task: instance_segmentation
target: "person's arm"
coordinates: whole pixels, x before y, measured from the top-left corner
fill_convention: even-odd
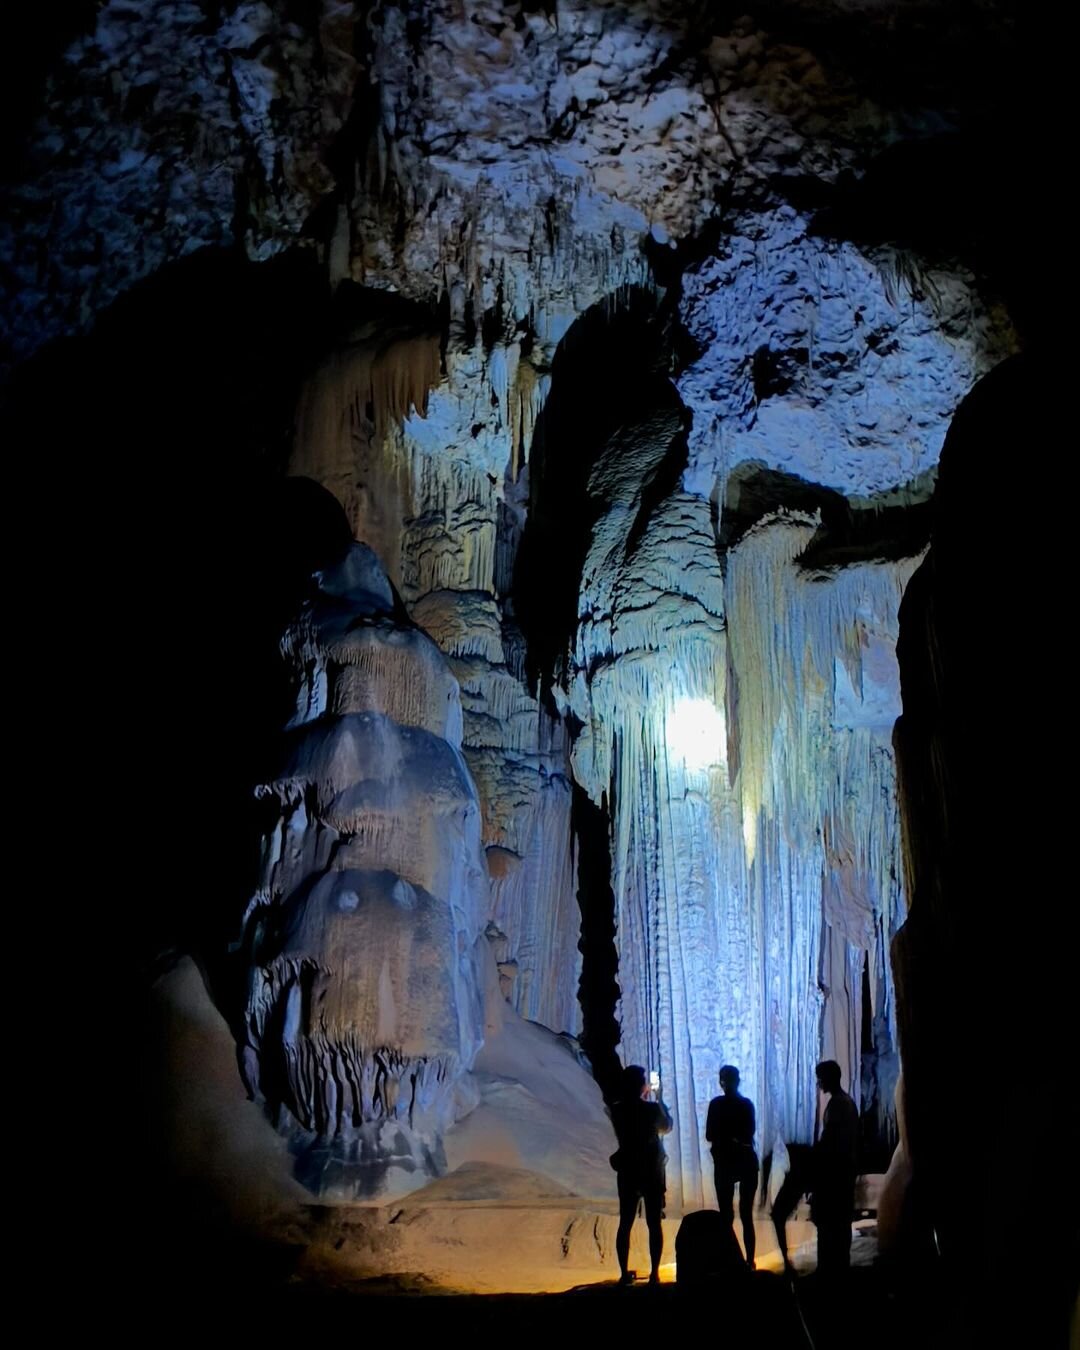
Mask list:
[[[821,1131],[815,1144],[815,1153],[819,1158],[827,1156],[830,1150],[832,1142],[832,1133],[830,1115],[832,1100],[831,1095],[821,1116]]]
[[[822,1130],[816,1146],[816,1154],[819,1171],[824,1175],[831,1176],[842,1162],[845,1150],[845,1136],[849,1133],[845,1128],[843,1107],[831,1096],[822,1117]]]
[[[665,1134],[671,1132],[673,1128],[673,1119],[670,1112],[662,1100],[658,1099],[656,1103],[658,1110],[657,1130],[659,1134]]]
[[[855,1175],[859,1172],[859,1118],[858,1109],[853,1100],[849,1096],[845,1106],[844,1135],[845,1160]]]
[[[709,1103],[707,1114],[705,1138],[707,1142],[712,1143],[714,1140],[715,1104],[715,1100]]]
[[[754,1139],[756,1134],[756,1118],[755,1109],[753,1103],[747,1100],[748,1111],[749,1131],[748,1145],[752,1148],[754,1143]]]

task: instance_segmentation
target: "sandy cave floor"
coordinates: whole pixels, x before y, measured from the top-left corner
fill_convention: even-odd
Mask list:
[[[324,1333],[348,1335],[362,1325],[365,1334],[433,1335],[449,1344],[477,1335],[525,1344],[555,1336],[716,1336],[778,1350],[857,1346],[937,1348],[955,1344],[937,1311],[932,1279],[900,1278],[879,1257],[875,1224],[863,1219],[853,1232],[851,1271],[842,1290],[823,1290],[816,1272],[816,1246],[811,1225],[800,1216],[789,1225],[789,1246],[797,1274],[785,1278],[767,1216],[758,1216],[758,1272],[741,1287],[689,1290],[675,1281],[674,1245],[679,1219],[667,1217],[662,1285],[651,1289],[643,1278],[629,1289],[618,1288],[613,1243],[617,1216],[583,1204],[575,1211],[557,1203],[514,1206],[459,1201],[438,1205],[370,1207],[313,1205],[271,1242],[170,1226],[170,1251],[160,1251],[137,1296],[171,1312],[165,1341],[192,1323],[217,1327],[265,1325],[284,1336],[309,1325]],[[642,1278],[648,1271],[644,1222],[636,1222],[630,1260]]]

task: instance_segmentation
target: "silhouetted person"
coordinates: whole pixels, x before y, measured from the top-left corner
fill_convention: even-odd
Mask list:
[[[818,1063],[816,1070],[818,1088],[828,1099],[823,1116],[821,1133],[814,1150],[811,1216],[818,1230],[818,1270],[822,1276],[830,1277],[844,1273],[850,1263],[851,1227],[857,1169],[858,1111],[852,1099],[841,1087],[841,1068],[834,1060]]]
[[[616,1251],[621,1271],[620,1284],[631,1284],[635,1276],[628,1268],[630,1236],[639,1201],[643,1200],[648,1231],[651,1263],[650,1283],[658,1283],[663,1243],[662,1219],[666,1185],[666,1157],[660,1136],[672,1131],[672,1117],[662,1101],[650,1101],[646,1072],[640,1065],[624,1068],[619,1096],[610,1109],[619,1148],[611,1159],[617,1173],[620,1217],[616,1240]]]
[[[755,1243],[753,1212],[759,1166],[753,1144],[756,1124],[753,1104],[738,1092],[740,1077],[738,1069],[726,1064],[718,1073],[723,1095],[710,1101],[706,1124],[706,1139],[711,1145],[714,1164],[714,1177],[718,1207],[729,1223],[734,1221],[733,1199],[735,1184],[739,1184],[739,1209],[747,1264],[752,1269],[754,1265]]]
[[[793,1268],[789,1259],[786,1239],[786,1223],[796,1208],[803,1195],[812,1190],[812,1165],[813,1149],[810,1145],[788,1142],[785,1146],[788,1156],[789,1166],[774,1200],[770,1213],[786,1273],[793,1273]],[[767,1193],[773,1156],[770,1152],[764,1160],[762,1171],[763,1204]]]

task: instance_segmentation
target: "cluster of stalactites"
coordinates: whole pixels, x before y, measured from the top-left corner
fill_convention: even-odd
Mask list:
[[[560,1029],[576,1030],[578,970],[576,889],[570,844],[568,747],[561,723],[546,714],[523,681],[519,638],[508,632],[502,594],[508,589],[528,491],[523,459],[550,381],[545,365],[551,349],[533,331],[528,353],[501,292],[490,300],[507,332],[491,345],[479,333],[472,346],[463,345],[453,306],[444,373],[424,404],[385,428],[363,404],[380,371],[358,349],[332,355],[309,381],[301,402],[291,472],[314,476],[340,499],[354,534],[374,548],[417,624],[430,635],[447,659],[433,664],[413,640],[372,627],[351,630],[287,654],[303,675],[296,722],[364,693],[367,705],[401,722],[429,727],[461,747],[480,794],[482,842],[501,851],[501,875],[491,883],[490,916],[502,936],[510,1000],[525,1016]],[[396,840],[387,828],[380,846],[396,859],[417,831],[408,820]],[[402,361],[397,413],[404,414],[405,377],[416,367]],[[388,357],[409,350],[404,339],[387,349]],[[357,833],[370,834],[377,824],[361,819]],[[448,712],[438,729],[426,716]],[[443,697],[445,680],[454,682],[453,698]]]
[[[740,761],[736,784],[747,864],[759,876],[784,876],[795,858],[806,872],[805,922],[823,933],[816,971],[809,971],[822,996],[822,1048],[844,1067],[846,1084],[858,1101],[863,962],[867,964],[871,1003],[889,1043],[895,1042],[895,1013],[887,947],[905,911],[892,727],[901,705],[895,650],[900,599],[918,559],[862,563],[824,574],[805,571],[798,561],[818,522],[789,514],[763,521],[730,553],[727,578],[731,664],[737,691]],[[800,1100],[812,1099],[809,1066],[803,1066]],[[805,1137],[812,1122],[797,1116],[794,1122]],[[777,1078],[772,1090],[789,1093],[791,1088]]]
[[[440,333],[392,333],[388,337],[375,332],[335,351],[306,386],[298,414],[297,450],[313,456],[332,449],[344,429],[368,422],[379,438],[414,412],[427,417],[429,394],[441,377]],[[305,469],[294,465],[294,471],[301,472]],[[317,468],[317,462],[305,468]]]
[[[501,340],[489,348],[478,338],[472,346],[451,345],[442,357],[439,335],[402,333],[388,338],[375,332],[329,354],[305,385],[298,408],[290,473],[315,479],[339,499],[355,538],[373,547],[395,586],[409,605],[438,590],[497,592],[500,567],[498,521],[506,493],[514,493],[550,379],[539,355],[523,356],[520,338]],[[501,570],[508,573],[513,559],[503,559]]]
[[[412,1128],[424,1125],[448,1083],[452,1085],[460,1070],[455,1054],[410,1056],[396,1045],[366,1044],[352,1027],[330,1033],[322,1026],[305,1030],[304,1004],[320,997],[321,988],[333,980],[334,972],[309,961],[286,958],[254,972],[248,1011],[251,1048],[261,1050],[265,1039],[278,1031],[286,1046],[285,1073],[276,1086],[283,1104],[304,1130],[323,1139],[346,1134],[370,1122],[400,1121]],[[275,1092],[271,1080],[261,1085],[267,1094]]]
[[[708,1200],[709,1157],[701,1126],[721,1063],[736,1063],[758,1108],[759,1143],[812,1138],[815,1121],[814,1066],[825,1049],[845,1067],[845,1083],[858,1095],[863,961],[869,962],[871,997],[887,1028],[895,1025],[886,947],[903,911],[891,725],[900,708],[895,657],[896,609],[915,562],[860,564],[824,575],[805,572],[799,560],[819,524],[815,517],[786,512],[762,521],[730,551],[723,581],[712,538],[707,501],[677,496],[651,524],[635,559],[609,575],[579,630],[578,681],[571,702],[585,726],[574,749],[575,772],[594,796],[613,800],[613,879],[617,909],[622,1055],[660,1070],[678,1126],[670,1145],[669,1183],[687,1205]]]

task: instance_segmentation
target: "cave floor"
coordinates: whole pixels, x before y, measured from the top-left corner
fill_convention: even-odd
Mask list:
[[[309,1204],[278,1229],[282,1241],[298,1253],[294,1281],[326,1287],[350,1287],[364,1277],[410,1279],[421,1271],[427,1284],[455,1294],[560,1294],[570,1289],[609,1285],[618,1275],[615,1241],[618,1222],[617,1205],[612,1201],[566,1198],[518,1205],[505,1199],[433,1203],[425,1198],[406,1197],[390,1205]],[[816,1268],[816,1235],[804,1204],[789,1221],[787,1232],[792,1261],[798,1274],[809,1274]],[[758,1270],[778,1274],[783,1270],[772,1222],[760,1211],[755,1222]],[[670,1209],[664,1220],[665,1262],[660,1273],[664,1282],[675,1281],[675,1246],[682,1215]],[[640,1272],[649,1270],[646,1225],[640,1215],[631,1233],[630,1266]],[[864,1223],[857,1227],[852,1248],[854,1264],[867,1264],[877,1246]]]
[[[131,1288],[134,1306],[169,1308],[168,1324],[154,1340],[189,1344],[192,1327],[247,1334],[265,1325],[274,1345],[306,1331],[333,1336],[433,1336],[453,1344],[460,1338],[496,1336],[500,1343],[532,1344],[537,1338],[623,1336],[722,1336],[731,1343],[799,1350],[873,1346],[877,1350],[936,1350],[957,1345],[937,1308],[939,1294],[929,1277],[902,1279],[878,1257],[875,1226],[864,1221],[853,1237],[851,1269],[840,1289],[823,1288],[816,1271],[812,1240],[791,1246],[797,1274],[791,1279],[773,1271],[767,1255],[752,1279],[742,1286],[690,1290],[674,1281],[674,1264],[665,1265],[659,1288],[642,1281],[627,1289],[618,1287],[613,1274],[592,1272],[580,1280],[565,1272],[565,1284],[539,1292],[464,1292],[450,1288],[421,1266],[388,1274],[362,1274],[355,1258],[357,1239],[345,1243],[336,1227],[331,1241],[293,1245],[189,1234],[173,1229],[168,1252],[160,1251]],[[501,1214],[501,1233],[520,1236],[540,1215],[521,1211]],[[461,1232],[461,1262],[474,1261],[476,1283],[485,1283],[483,1251],[471,1248]],[[676,1221],[669,1219],[664,1257],[673,1260]],[[640,1274],[649,1269],[636,1242],[630,1258]],[[323,1259],[340,1242],[337,1265]]]
[[[228,1291],[224,1279],[186,1287],[183,1299],[168,1299],[175,1312],[163,1340],[191,1339],[184,1329],[193,1322],[226,1333],[271,1328],[273,1345],[310,1332],[322,1338],[354,1335],[432,1338],[451,1345],[465,1338],[510,1345],[571,1336],[587,1345],[593,1337],[688,1339],[717,1336],[727,1343],[777,1350],[848,1350],[869,1345],[878,1350],[943,1350],[956,1345],[923,1292],[899,1294],[876,1265],[853,1266],[841,1291],[823,1291],[815,1273],[790,1279],[760,1270],[742,1290],[719,1287],[690,1291],[670,1280],[655,1288],[642,1281],[625,1290],[609,1280],[546,1294],[451,1294],[419,1275],[358,1281],[350,1287],[268,1280],[265,1269],[253,1280],[243,1266],[230,1262]]]

